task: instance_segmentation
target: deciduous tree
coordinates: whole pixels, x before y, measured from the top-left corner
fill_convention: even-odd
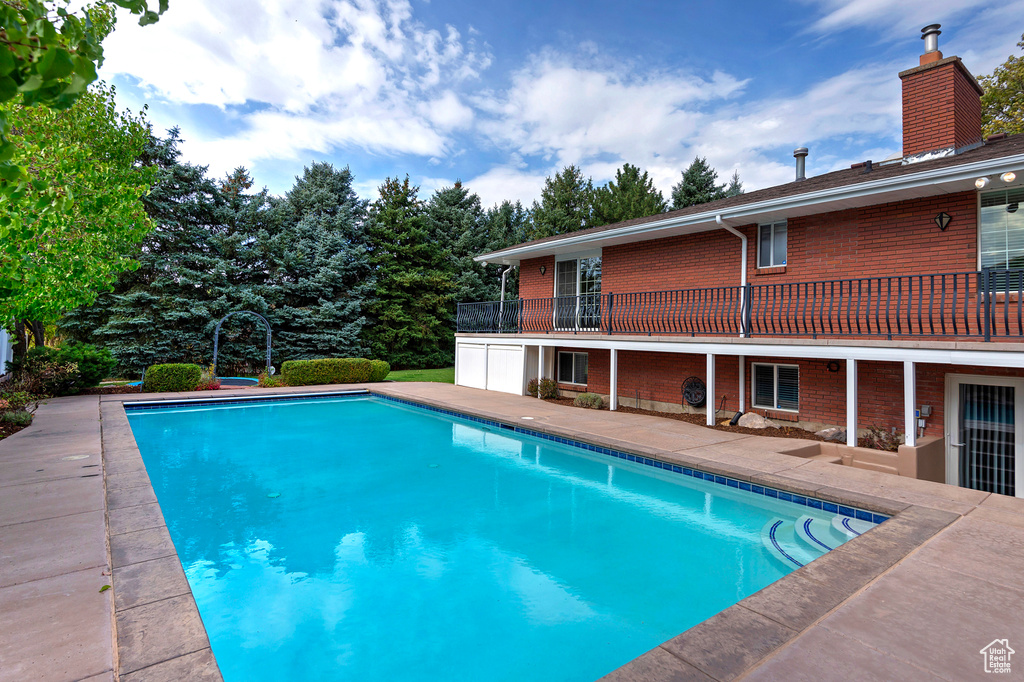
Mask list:
[[[983,130],[985,135],[1000,133],[1017,134],[1024,133],[1024,58],[1011,55],[1003,64],[997,67],[991,75],[979,77],[979,81],[985,91],[982,97],[983,117]],[[1021,41],[1016,44],[1024,50],[1024,33]]]

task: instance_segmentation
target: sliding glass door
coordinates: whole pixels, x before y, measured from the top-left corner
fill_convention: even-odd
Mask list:
[[[601,256],[560,260],[556,262],[555,279],[554,325],[557,330],[596,330],[600,328],[601,314]]]

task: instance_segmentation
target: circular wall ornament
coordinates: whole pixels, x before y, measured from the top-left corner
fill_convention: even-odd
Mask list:
[[[699,407],[704,405],[706,400],[706,386],[703,380],[695,376],[691,376],[684,381],[682,385],[682,391],[685,402],[694,407]]]

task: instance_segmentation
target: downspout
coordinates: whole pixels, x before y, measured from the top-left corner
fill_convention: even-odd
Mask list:
[[[502,273],[501,278],[501,290],[499,308],[499,331],[504,320],[504,308],[506,285],[506,278],[507,276],[515,266],[510,264]]]
[[[741,282],[740,280],[742,294],[741,315],[741,320],[745,320],[748,305],[747,294],[747,281],[748,241],[747,236],[738,230],[726,223],[721,214],[716,214],[716,223],[732,234],[740,238],[741,242]],[[746,334],[741,332],[740,337],[745,338]]]

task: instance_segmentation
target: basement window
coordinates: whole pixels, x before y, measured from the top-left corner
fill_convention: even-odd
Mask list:
[[[793,365],[765,364],[755,363],[751,366],[753,371],[752,394],[752,404],[755,408],[784,410],[796,412],[799,408],[799,374],[798,367]]]
[[[566,352],[559,352],[558,357],[558,382],[563,383],[581,384],[583,385],[587,384],[588,357],[588,353]]]
[[[759,225],[758,242],[758,268],[765,268],[785,266],[787,259],[787,223],[784,221],[775,223]]]

